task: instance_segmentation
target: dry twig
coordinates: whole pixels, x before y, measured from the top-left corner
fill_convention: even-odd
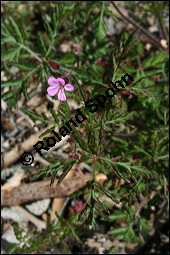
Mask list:
[[[58,187],[57,184],[58,180],[55,181],[52,187],[50,187],[50,180],[48,181],[35,182],[28,184],[22,184],[17,187],[16,187],[9,189],[5,189],[1,191],[1,205],[4,206],[15,206],[23,203],[28,201],[41,199],[48,198],[52,198],[56,197],[60,198],[69,196],[71,194],[82,186],[88,181],[91,180],[92,176],[91,174],[86,174],[82,177],[76,177],[69,179],[64,179],[62,183]],[[98,173],[100,174],[96,174],[96,177],[97,181],[104,180],[107,178],[104,174]]]

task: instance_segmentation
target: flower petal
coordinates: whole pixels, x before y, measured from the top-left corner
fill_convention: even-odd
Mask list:
[[[51,96],[53,96],[57,94],[59,89],[57,85],[55,86],[51,86],[47,88],[47,93]]]
[[[60,89],[60,90],[58,94],[58,100],[62,101],[66,101],[66,97],[64,91],[64,89]]]
[[[56,80],[57,84],[60,84],[64,86],[65,84],[65,80],[61,78],[57,78]]]
[[[70,91],[74,91],[74,87],[70,84],[66,84],[64,87],[65,90]]]
[[[50,77],[48,80],[48,84],[51,85],[59,85],[59,82],[56,80],[59,80],[53,77]]]

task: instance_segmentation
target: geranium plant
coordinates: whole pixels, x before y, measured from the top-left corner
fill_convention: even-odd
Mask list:
[[[116,22],[118,20],[109,7],[113,2],[98,1],[94,2],[59,2],[49,1],[47,6],[42,2],[40,8],[41,17],[38,22],[33,15],[30,21],[27,15],[34,3],[27,2],[23,4],[28,7],[28,11],[24,9],[21,15],[17,15],[17,4],[13,3],[14,15],[7,6],[3,5],[5,11],[2,17],[2,67],[8,79],[2,82],[2,90],[10,88],[2,93],[2,98],[8,105],[9,109],[16,107],[21,98],[25,100],[21,110],[25,113],[34,121],[38,120],[38,125],[47,129],[40,136],[46,144],[45,137],[53,132],[76,114],[71,108],[71,102],[78,104],[81,111],[88,118],[76,127],[72,125],[70,136],[67,158],[51,155],[46,151],[43,156],[50,166],[39,166],[34,178],[43,180],[49,177],[52,185],[57,178],[59,186],[74,165],[84,162],[90,166],[91,180],[70,195],[70,199],[81,198],[83,206],[67,219],[58,215],[59,223],[55,226],[49,222],[50,233],[64,229],[59,236],[62,240],[68,235],[80,241],[77,231],[82,224],[84,228],[97,228],[99,219],[110,223],[109,234],[120,240],[139,243],[146,237],[150,230],[150,212],[146,213],[142,200],[147,197],[146,204],[154,204],[153,198],[148,196],[154,189],[157,194],[157,202],[161,204],[161,194],[167,196],[168,158],[168,101],[167,94],[168,68],[167,64],[168,58],[167,47],[161,46],[151,36],[147,38],[147,30],[145,41],[140,35],[142,27],[136,27],[131,31],[127,30],[119,37],[107,35],[108,29],[104,17],[108,16]],[[85,106],[86,101],[104,93],[113,83],[121,78],[125,73],[129,73],[133,78],[133,82],[123,88],[118,86],[119,91],[113,98],[107,98],[107,103],[104,108],[99,107],[95,113],[90,112]],[[41,84],[41,94],[45,100],[50,100],[49,109],[51,116],[44,113],[40,114],[28,108],[27,103],[31,98],[30,88],[36,91],[38,84]],[[163,18],[156,2],[153,11],[149,1],[144,3],[146,10],[146,15],[159,13],[159,21],[164,32]],[[131,11],[140,7],[144,13],[145,9],[133,1],[127,1],[127,6]],[[98,172],[104,174],[108,179],[102,184],[94,178]],[[76,45],[79,49],[74,48],[62,51],[61,47],[65,41],[70,45]],[[55,101],[59,101],[59,109],[56,113],[52,107]],[[154,47],[147,53],[145,46],[149,41]],[[14,74],[11,70],[11,66],[19,70]],[[166,5],[162,5],[162,13],[166,10]],[[37,243],[32,240],[33,247],[37,247]],[[29,245],[24,248],[29,253]],[[42,237],[37,237],[39,241],[43,242]],[[42,7],[47,8],[45,15]],[[161,189],[156,190],[159,184]],[[34,147],[31,153],[35,153]],[[134,204],[140,206],[135,208]],[[6,12],[10,14],[6,17]],[[35,86],[31,87],[32,82]]]

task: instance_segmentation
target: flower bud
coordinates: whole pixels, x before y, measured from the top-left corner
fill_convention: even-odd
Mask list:
[[[48,63],[52,69],[57,70],[60,68],[59,64],[55,62],[51,61],[47,59]]]
[[[76,154],[74,154],[73,157],[73,159],[79,159],[79,156]]]
[[[61,77],[65,82],[65,84],[68,84],[69,80],[67,77]]]

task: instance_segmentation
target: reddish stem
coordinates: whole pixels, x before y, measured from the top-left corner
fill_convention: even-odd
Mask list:
[[[157,39],[147,31],[140,25],[131,19],[125,16],[118,8],[112,0],[111,2],[120,15],[130,23],[137,28],[151,40],[160,48],[164,50],[164,51],[168,51],[169,50],[165,49]]]

